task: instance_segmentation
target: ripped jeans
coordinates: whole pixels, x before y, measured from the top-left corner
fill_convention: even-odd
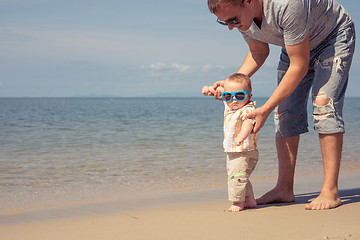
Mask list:
[[[318,133],[325,134],[341,133],[345,132],[342,111],[349,73],[355,46],[355,30],[353,25],[336,33],[322,44],[318,47],[310,52],[310,59],[308,72],[293,93],[276,108],[274,118],[276,129],[276,137],[289,137],[308,132],[307,111],[307,103],[310,90],[312,87],[313,118],[314,124],[314,128]],[[284,47],[282,51],[278,68],[278,83],[280,83],[291,62]]]

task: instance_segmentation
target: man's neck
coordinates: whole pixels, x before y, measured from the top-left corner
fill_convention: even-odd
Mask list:
[[[263,0],[255,0],[256,7],[258,10],[258,16],[253,19],[253,20],[257,26],[258,26],[260,30],[261,28],[262,21],[263,15]]]

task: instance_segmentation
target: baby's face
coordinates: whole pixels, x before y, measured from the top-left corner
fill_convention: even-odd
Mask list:
[[[249,87],[248,87],[246,83],[242,83],[231,81],[225,81],[224,88],[224,92],[229,92],[246,91],[251,92]],[[250,100],[252,95],[251,94],[247,94],[245,99],[242,101],[237,101],[233,95],[233,98],[228,102],[225,103],[231,108],[231,109],[236,110],[241,108],[247,104]]]

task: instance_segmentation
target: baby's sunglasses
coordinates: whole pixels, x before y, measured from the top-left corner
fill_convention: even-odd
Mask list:
[[[238,101],[244,101],[246,97],[246,96],[250,94],[248,91],[239,91],[235,92],[223,92],[221,95],[224,102],[228,102],[232,100],[233,98],[234,95],[236,97],[234,98]]]

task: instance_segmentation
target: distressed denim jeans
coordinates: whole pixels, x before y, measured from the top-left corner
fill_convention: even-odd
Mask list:
[[[313,116],[314,128],[318,133],[325,134],[329,134],[345,132],[342,111],[349,73],[355,46],[355,30],[354,25],[352,25],[335,33],[322,44],[310,52],[310,59],[308,71],[306,75],[292,94],[279,105],[275,110],[274,118],[276,129],[276,137],[289,137],[308,132],[307,111],[307,103],[311,87],[312,89]],[[280,56],[280,60],[278,68],[278,83],[280,83],[290,64],[290,60],[284,47]]]

